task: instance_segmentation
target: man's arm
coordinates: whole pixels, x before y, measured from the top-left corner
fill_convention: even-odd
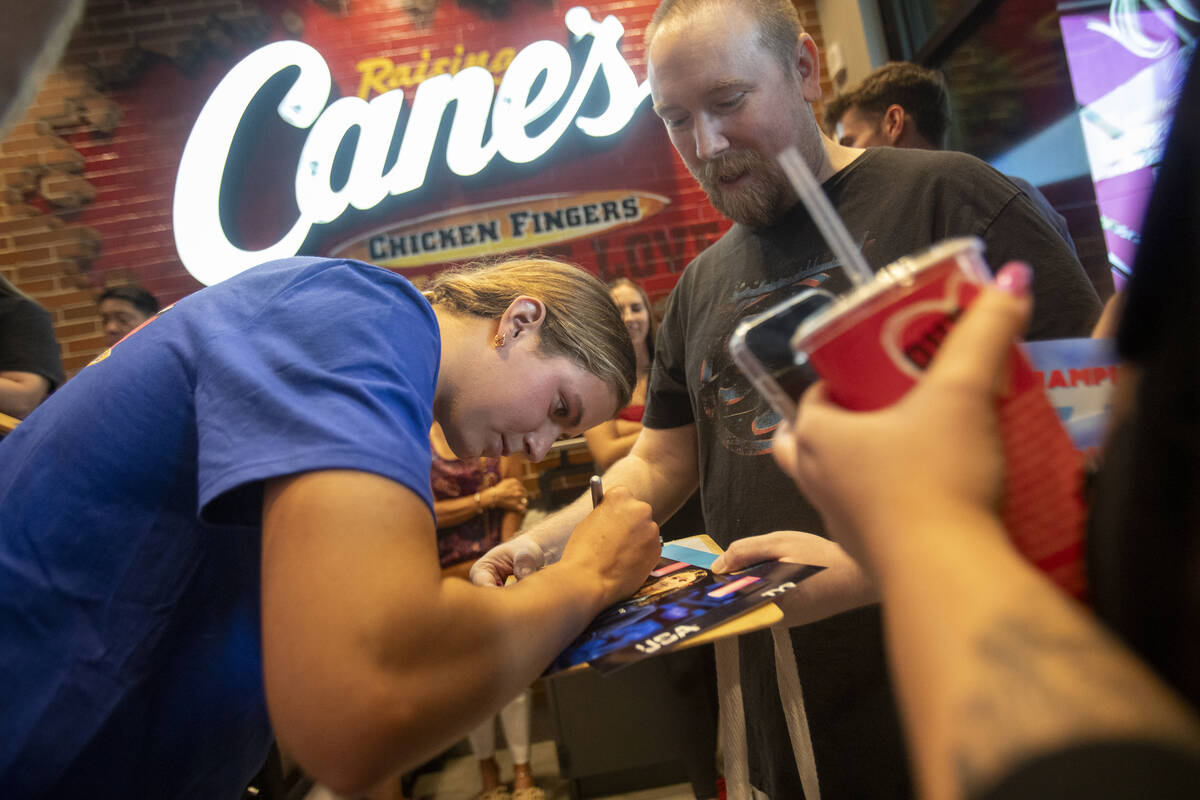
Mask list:
[[[695,490],[698,484],[698,455],[694,423],[670,429],[644,428],[630,454],[617,462],[604,473],[605,492],[622,486],[653,508],[654,520],[660,524],[671,517]],[[574,529],[592,510],[590,495],[586,493],[569,505],[509,542],[501,544],[487,553],[471,568],[471,580],[478,585],[502,585],[510,574],[522,578],[557,560]]]
[[[781,559],[795,563],[820,565],[827,568],[785,595],[778,603],[785,613],[784,625],[793,626],[807,624],[848,610],[878,602],[877,590],[861,568],[838,544],[817,535],[796,531],[784,531],[734,541],[725,555],[714,564],[715,571],[735,571],[760,561]],[[626,486],[639,498],[651,504],[656,521],[662,524],[690,497],[698,482],[695,426],[690,425],[671,429],[644,429],[632,452],[604,473],[605,487]],[[480,585],[501,585],[510,573],[522,576],[554,560],[556,551],[575,525],[592,508],[588,494],[511,542],[511,546],[501,545],[483,556],[471,570],[471,580]]]
[[[1089,277],[1075,254],[1039,212],[1029,198],[1020,194],[1012,198],[992,222],[983,236],[986,247],[985,257],[995,270],[1011,260],[1021,260],[1033,266],[1031,293],[1034,301],[1033,316],[1025,335],[1027,340],[1085,337],[1090,334],[1101,314],[1101,303]]]
[[[635,590],[658,556],[658,532],[647,507],[619,489],[579,528],[558,563],[506,591],[485,590],[458,580],[441,580],[433,521],[424,502],[406,487],[374,474],[346,471],[321,471],[269,481],[265,490],[262,543],[262,632],[265,686],[272,723],[281,744],[315,777],[342,794],[355,794],[393,773],[435,754],[516,695],[602,608]]]
[[[27,416],[64,380],[59,351],[52,322],[48,313],[31,301],[22,300],[8,310],[0,321],[0,411],[21,419]]]
[[[34,410],[48,395],[51,383],[44,377],[34,373],[18,371],[0,371],[0,412],[22,419]]]
[[[522,495],[522,507],[518,510],[507,508],[502,518],[501,527],[501,542],[510,541],[517,533],[525,518],[528,500],[527,495]],[[500,464],[500,475],[502,479],[511,478],[520,482],[524,475],[523,465],[525,461],[524,457],[513,456],[501,457]]]
[[[609,420],[584,432],[584,436],[597,468],[601,471],[605,471],[613,464],[630,453],[642,430],[639,424],[625,421]],[[622,424],[632,430],[621,432]]]
[[[840,613],[879,602],[878,590],[863,569],[836,542],[814,534],[800,531],[777,531],[767,534],[735,540],[726,551],[712,566],[714,572],[733,572],[758,563],[777,560],[791,563],[824,566],[822,571],[808,578],[774,601],[785,614],[781,624],[791,628],[822,620]]]

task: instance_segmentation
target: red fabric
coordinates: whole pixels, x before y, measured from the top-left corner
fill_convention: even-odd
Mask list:
[[[618,418],[629,421],[636,422],[641,422],[643,418],[645,407],[644,405],[630,405],[621,409],[618,413]]]

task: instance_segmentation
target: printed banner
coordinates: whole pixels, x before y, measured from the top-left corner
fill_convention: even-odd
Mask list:
[[[1022,345],[1039,376],[1050,400],[1077,449],[1086,453],[1099,447],[1107,430],[1111,411],[1113,391],[1118,378],[1118,358],[1112,340],[1083,338],[1029,342]]]
[[[667,197],[634,190],[607,190],[580,194],[553,194],[528,197],[443,212],[375,231],[332,249],[333,257],[352,258],[395,269],[407,269],[548,247],[582,237],[589,237],[641,221],[657,214],[671,202]]]

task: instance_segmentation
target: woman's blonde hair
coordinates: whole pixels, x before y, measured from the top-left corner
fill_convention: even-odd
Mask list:
[[[524,295],[540,300],[545,306],[545,318],[540,330],[540,352],[548,357],[565,356],[598,377],[616,392],[619,409],[629,403],[635,383],[636,362],[633,347],[621,316],[604,284],[578,267],[554,260],[538,258],[520,258],[494,263],[478,263],[439,273],[423,292],[432,305],[446,307],[453,312],[498,320],[517,297]]]

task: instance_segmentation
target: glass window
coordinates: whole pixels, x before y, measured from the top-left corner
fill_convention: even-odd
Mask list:
[[[1007,0],[1000,11],[990,16],[937,66],[944,72],[950,90],[952,107],[951,147],[990,161],[1044,131],[1067,122],[1059,146],[1066,144],[1079,155],[1073,159],[1076,175],[1087,171],[1082,136],[1074,119],[1075,103],[1054,0]],[[1036,184],[1076,176],[1060,172],[1056,175],[1021,175]],[[1054,157],[1061,160],[1061,150]]]
[[[879,7],[886,31],[891,57],[897,60],[912,60],[943,26],[958,20],[968,11],[979,4],[980,0],[880,0]]]

